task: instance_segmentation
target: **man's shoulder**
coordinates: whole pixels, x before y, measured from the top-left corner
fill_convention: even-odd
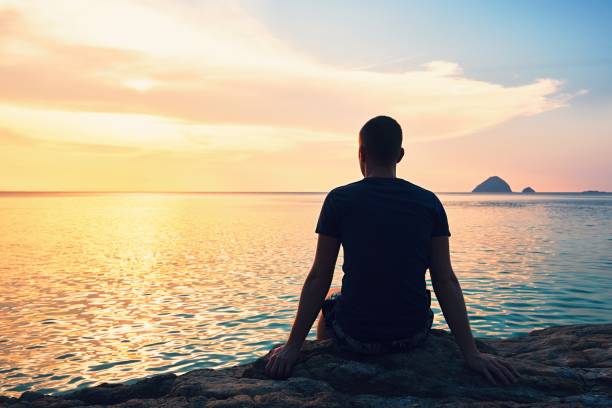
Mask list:
[[[359,180],[350,183],[335,187],[328,193],[334,195],[340,194],[339,195],[355,192],[354,191],[362,190],[363,186],[363,180]]]
[[[437,200],[437,196],[432,191],[401,178],[397,178],[398,183],[397,186],[402,192],[413,195],[417,198],[429,201],[433,201]],[[328,194],[342,196],[363,191],[367,191],[371,186],[368,184],[366,178],[332,188]]]
[[[435,193],[423,187],[410,182],[406,180],[403,180],[410,191],[415,195],[425,200],[430,201],[436,201],[437,197]]]

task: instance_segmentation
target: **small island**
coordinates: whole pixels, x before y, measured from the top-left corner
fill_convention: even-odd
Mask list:
[[[581,194],[590,195],[601,195],[610,194],[608,193],[603,191],[595,190],[587,190],[582,192],[581,193]]]
[[[535,193],[535,190],[531,187],[527,186],[529,187],[524,188],[522,191],[522,193],[524,193],[528,194]]]
[[[497,176],[492,176],[487,179],[475,187],[472,192],[475,193],[511,193],[512,191],[508,183],[501,178]]]

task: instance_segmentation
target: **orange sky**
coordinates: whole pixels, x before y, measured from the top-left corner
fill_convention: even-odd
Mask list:
[[[389,72],[366,68],[346,68],[306,54],[238,5],[198,4],[167,1],[121,1],[87,2],[62,0],[47,2],[0,0],[0,190],[263,191],[322,191],[360,177],[356,159],[356,133],[363,122],[373,115],[386,114],[396,117],[405,130],[407,155],[398,175],[437,191],[464,191],[493,174],[504,177],[516,191],[529,184],[540,190],[556,191],[610,188],[588,174],[601,174],[601,166],[583,171],[574,179],[562,163],[574,161],[580,145],[575,134],[586,129],[561,113],[588,91],[564,92],[564,82],[556,78],[544,78],[509,86],[466,76],[458,63],[436,59],[407,70]],[[589,148],[584,153],[587,162],[606,163],[607,150]],[[590,121],[586,131],[606,131],[611,122]]]

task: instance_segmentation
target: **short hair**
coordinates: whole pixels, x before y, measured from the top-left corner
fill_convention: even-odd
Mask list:
[[[371,119],[364,124],[359,133],[360,144],[367,154],[370,160],[379,165],[388,165],[395,164],[399,158],[402,142],[402,129],[398,122],[392,118],[387,116],[378,116]]]

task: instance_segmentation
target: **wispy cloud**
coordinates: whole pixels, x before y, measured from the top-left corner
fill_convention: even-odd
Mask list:
[[[326,64],[291,48],[240,7],[223,3],[201,4],[166,1],[120,1],[88,2],[64,0],[49,2],[0,0],[0,126],[25,132],[34,137],[48,137],[82,142],[175,149],[209,148],[276,149],[307,141],[322,140],[335,141],[352,140],[359,125],[374,114],[386,113],[398,117],[412,140],[455,137],[472,133],[518,117],[537,114],[564,106],[572,96],[559,93],[563,83],[553,79],[542,79],[523,85],[509,87],[465,77],[457,63],[436,60],[418,69],[404,72],[377,72],[370,69],[348,69]],[[32,120],[24,125],[26,116]]]
[[[129,147],[105,144],[84,143],[65,141],[50,140],[26,136],[4,129],[0,129],[0,147],[30,147],[64,151],[67,152],[74,152],[80,154],[85,154],[104,155],[109,154],[113,155],[118,154],[131,154],[142,153],[142,149],[135,147]]]

